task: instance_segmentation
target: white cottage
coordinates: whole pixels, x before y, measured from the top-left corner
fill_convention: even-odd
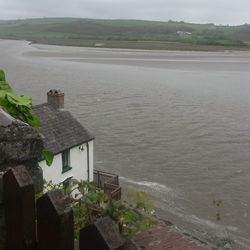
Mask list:
[[[64,110],[64,93],[62,93],[58,90],[50,90],[47,94],[47,103],[41,104],[33,107],[34,111],[41,121],[41,126],[39,129],[44,138],[45,147],[54,153],[54,160],[52,166],[49,167],[44,160],[40,161],[39,164],[43,170],[44,179],[47,181],[51,181],[54,183],[65,183],[71,179],[84,180],[93,181],[93,164],[94,166],[93,157],[93,142],[94,138],[89,131],[82,126],[68,111]]]

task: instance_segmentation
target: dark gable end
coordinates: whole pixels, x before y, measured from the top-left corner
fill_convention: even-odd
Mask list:
[[[40,118],[41,122],[41,126],[38,131],[44,136],[45,147],[51,151],[55,154],[57,154],[65,150],[79,145],[88,142],[94,138],[87,129],[85,129],[68,111],[62,110],[58,110],[51,105],[46,103],[45,104],[41,104],[33,107],[35,114]]]

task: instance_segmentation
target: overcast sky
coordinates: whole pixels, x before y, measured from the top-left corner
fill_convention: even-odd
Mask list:
[[[239,24],[250,23],[250,0],[239,0],[235,1],[231,0],[0,0],[0,19],[13,19],[26,18],[49,17],[72,17],[93,18],[126,19],[160,20],[165,21],[170,20],[200,23],[233,24]]]

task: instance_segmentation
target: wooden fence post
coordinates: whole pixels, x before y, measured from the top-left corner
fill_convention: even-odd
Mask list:
[[[5,233],[5,217],[4,213],[3,196],[3,178],[4,172],[1,172],[0,170],[0,249],[5,249],[5,242],[6,238]]]
[[[36,249],[36,237],[35,214],[35,195],[33,182],[31,177],[28,172],[24,166],[17,166],[10,169],[4,174],[3,179],[4,201],[4,207],[6,219],[6,244],[8,250],[27,250]]]
[[[38,250],[74,250],[74,234],[73,213],[71,208],[69,205],[68,198],[60,190],[56,190],[47,193],[37,200],[37,221],[38,243]]]
[[[87,249],[96,250],[121,250],[124,245],[125,241],[124,240],[121,236],[117,228],[108,216],[100,219],[94,223],[85,227],[80,230],[80,233],[79,250],[89,250]]]

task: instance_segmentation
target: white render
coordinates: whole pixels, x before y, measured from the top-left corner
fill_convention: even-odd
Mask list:
[[[94,162],[93,149],[93,140],[83,144],[77,146],[70,149],[70,167],[73,167],[69,171],[62,173],[62,153],[54,155],[54,159],[52,164],[49,168],[44,160],[38,163],[43,171],[43,176],[46,181],[52,181],[52,183],[57,184],[61,183],[67,179],[71,177],[77,180],[88,180],[88,159],[87,155],[88,151],[89,151],[89,181],[93,181],[93,172],[94,168],[93,166]],[[89,150],[87,148],[88,143]]]

